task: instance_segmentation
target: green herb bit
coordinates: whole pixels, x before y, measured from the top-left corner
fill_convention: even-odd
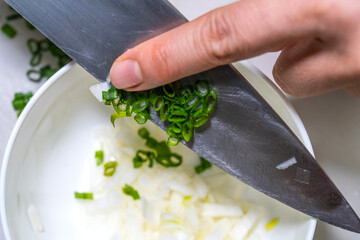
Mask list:
[[[97,166],[101,165],[103,162],[104,158],[104,154],[103,150],[99,150],[95,152],[95,157]]]
[[[140,196],[137,190],[134,189],[134,188],[127,184],[125,184],[125,185],[122,189],[123,193],[132,197],[133,197],[134,200],[136,200],[140,199]]]
[[[196,166],[195,168],[195,172],[199,174],[212,167],[212,164],[206,160],[204,158],[200,157],[200,165]]]
[[[32,92],[29,92],[25,94],[23,93],[16,93],[14,94],[14,98],[12,102],[13,108],[16,110],[18,110],[18,116],[20,115],[22,111],[33,95]]]
[[[12,26],[8,24],[4,24],[1,29],[3,33],[9,37],[10,38],[11,38],[15,37],[17,33],[16,31]]]
[[[151,117],[147,111],[145,109],[145,111],[138,113],[134,116],[134,120],[139,124],[144,124],[148,121],[147,120],[151,118]]]
[[[41,75],[40,71],[39,71],[32,69],[30,70],[28,70],[26,74],[29,80],[35,82],[39,82],[41,81],[43,77]]]
[[[39,69],[41,70],[39,71],[42,78],[47,78],[47,79],[51,77],[52,75],[56,73],[57,70],[56,69],[52,69],[50,65],[47,65],[45,66]]]
[[[267,223],[267,225],[265,227],[266,230],[269,231],[276,227],[279,222],[279,218],[275,218],[273,219]]]
[[[117,162],[115,161],[111,161],[104,164],[104,176],[108,177],[113,176],[114,172],[115,173],[117,165]]]
[[[138,130],[138,134],[141,138],[145,139],[148,139],[150,135],[148,130],[145,128],[141,128]]]
[[[15,14],[12,14],[6,17],[6,20],[10,21],[13,20],[19,19],[23,17],[19,14],[17,13],[13,13]]]
[[[30,65],[33,67],[38,66],[41,62],[42,57],[42,53],[38,52],[37,52],[33,55],[32,56],[32,57],[30,61]]]
[[[27,45],[29,50],[31,54],[35,54],[39,52],[40,51],[40,47],[38,41],[32,38],[28,40],[27,41]]]
[[[118,93],[117,89],[116,89],[112,87],[113,88],[111,88],[107,91],[103,91],[102,94],[102,99],[105,100],[113,100],[117,98],[118,98]]]
[[[75,197],[75,198],[80,199],[89,200],[93,200],[93,193],[84,193],[86,192],[82,193],[76,192],[74,193]]]
[[[153,166],[154,159],[155,157],[155,153],[151,151],[139,150],[138,150],[135,157],[133,159],[134,168],[140,168],[142,165],[144,163],[148,161],[149,161],[149,167],[152,168]]]

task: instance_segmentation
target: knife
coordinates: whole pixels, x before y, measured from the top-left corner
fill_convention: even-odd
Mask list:
[[[209,123],[196,130],[193,140],[183,144],[238,179],[260,191],[306,214],[342,228],[360,233],[360,220],[346,200],[308,151],[284,122],[267,103],[231,65],[226,65],[180,80],[186,84],[201,76],[209,78],[218,94],[217,107]],[[148,39],[186,22],[186,18],[166,0],[103,0],[99,1],[77,0],[6,0],[10,5],[80,65],[100,81],[105,81],[114,60],[128,49]],[[167,126],[160,120],[156,113],[152,112],[153,122],[165,130]]]

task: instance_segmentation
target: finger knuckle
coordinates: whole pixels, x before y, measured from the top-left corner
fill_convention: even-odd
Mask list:
[[[234,30],[233,26],[230,21],[226,16],[221,13],[217,13],[209,16],[204,27],[203,26],[201,33],[201,37],[205,40],[201,41],[204,43],[204,50],[208,56],[208,60],[213,64],[220,64],[229,63],[236,58],[236,51],[232,45],[232,39],[234,34]]]
[[[171,59],[171,55],[168,48],[165,45],[159,44],[155,46],[154,45],[152,52],[152,60],[153,64],[150,64],[155,68],[151,71],[155,73],[156,73],[156,79],[153,80],[160,81],[166,80],[170,78],[171,78],[172,73],[171,72],[170,63]]]

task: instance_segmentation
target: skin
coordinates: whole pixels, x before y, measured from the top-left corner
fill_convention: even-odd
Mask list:
[[[339,89],[343,89],[360,98],[360,0],[354,0],[242,0],[230,5],[216,9],[194,20],[147,41],[127,51],[114,62],[110,72],[110,78],[115,87],[131,91],[150,89],[205,70],[272,51],[282,50],[273,70],[273,75],[276,81],[283,90],[291,95],[298,97],[305,97],[320,94]]]

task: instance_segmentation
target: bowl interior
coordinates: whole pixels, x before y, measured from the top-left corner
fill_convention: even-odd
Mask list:
[[[2,178],[2,188],[1,205],[4,228],[8,240],[23,239],[31,240],[36,239],[83,239],[85,230],[82,226],[77,203],[73,196],[75,190],[82,177],[82,172],[87,156],[92,153],[93,145],[94,131],[100,127],[105,127],[110,125],[109,117],[112,112],[111,108],[106,108],[93,97],[88,88],[98,82],[80,67],[76,64],[68,66],[68,70],[54,76],[37,94],[27,107],[14,130],[5,155]],[[315,220],[278,202],[247,186],[246,191],[246,198],[264,206],[266,210],[264,221],[269,220],[274,216],[279,217],[280,221],[279,225],[267,235],[266,239],[288,240],[312,239],[315,224]],[[241,63],[236,66],[288,124],[307,147],[311,149],[304,127],[290,106],[279,94],[278,90],[260,75]],[[44,226],[44,231],[40,233],[33,230],[27,215],[30,206],[35,206]]]

